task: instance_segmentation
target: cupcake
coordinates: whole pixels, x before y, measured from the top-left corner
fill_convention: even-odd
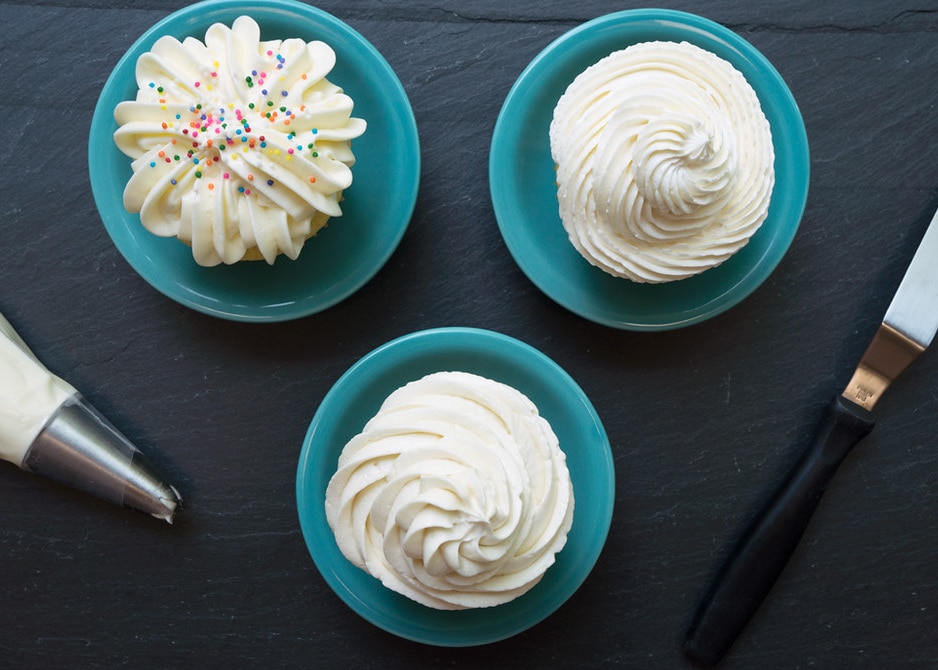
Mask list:
[[[723,263],[747,244],[766,218],[775,180],[772,132],[754,90],[739,71],[718,56],[686,42],[655,42],[639,43],[605,57],[578,75],[558,100],[550,127],[550,147],[555,166],[560,217],[571,243],[588,262],[609,274],[641,283],[666,283],[691,277]]]
[[[124,207],[140,216],[141,225],[157,236],[174,237],[190,246],[195,262],[204,267],[259,259],[271,264],[281,255],[296,260],[307,240],[321,230],[331,217],[340,217],[343,191],[351,186],[354,161],[351,141],[365,132],[366,121],[352,117],[353,100],[326,78],[336,63],[335,51],[325,43],[297,38],[262,42],[258,24],[249,16],[240,16],[230,27],[217,23],[208,28],[203,41],[190,36],[181,42],[170,36],[161,37],[136,63],[137,99],[119,103],[113,113],[119,127],[113,137],[120,150],[132,159],[133,174],[124,190]]]
[[[343,556],[382,582],[386,587],[428,607],[445,611],[496,606],[520,597],[538,583],[564,545],[573,520],[574,496],[565,456],[550,425],[526,396],[510,386],[466,372],[437,372],[407,384],[391,394],[361,432],[345,445],[326,491],[325,514]]]

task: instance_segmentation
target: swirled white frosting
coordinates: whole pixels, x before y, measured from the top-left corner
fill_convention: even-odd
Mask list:
[[[326,515],[344,557],[382,581],[387,587],[431,608],[442,609],[480,608],[505,603],[528,591],[539,581],[565,543],[573,519],[574,497],[565,457],[550,426],[527,396],[505,384],[465,372],[438,372],[408,384],[389,395],[378,412],[344,448],[326,494]]]
[[[365,121],[351,117],[354,102],[326,77],[337,61],[333,49],[323,42],[294,39],[261,42],[259,25],[250,17],[241,16],[231,26],[216,23],[207,30],[204,42],[190,37],[181,42],[170,36],[161,37],[136,63],[137,99],[120,103],[115,110],[117,147],[132,159],[133,174],[124,191],[124,205],[129,212],[139,212],[142,225],[157,236],[176,237],[190,245],[197,264],[207,266],[262,258],[272,264],[280,253],[295,260],[307,239],[342,212],[339,204],[343,190],[351,186],[354,158],[349,141],[365,132]]]
[[[770,128],[755,92],[739,71],[720,57],[686,42],[644,42],[610,54],[577,76],[557,103],[550,128],[551,153],[555,163],[560,216],[572,244],[590,263],[613,275],[639,282],[657,283],[683,279],[719,265],[745,245],[766,218],[774,181],[774,152]]]

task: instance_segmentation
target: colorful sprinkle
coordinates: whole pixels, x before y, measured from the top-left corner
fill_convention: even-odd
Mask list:
[[[251,195],[256,176],[238,168],[236,173],[231,173],[227,166],[237,166],[238,154],[261,150],[272,159],[289,161],[297,154],[315,158],[319,155],[310,137],[300,138],[296,129],[305,117],[306,105],[291,109],[287,104],[296,81],[310,79],[307,73],[299,73],[288,78],[283,70],[287,61],[283,55],[272,49],[266,51],[264,66],[243,74],[242,93],[251,88],[253,100],[240,102],[198,101],[207,92],[217,87],[222,71],[217,59],[200,70],[200,80],[190,80],[190,84],[174,81],[167,92],[156,80],[145,84],[158,96],[150,97],[165,109],[170,105],[177,106],[181,100],[177,96],[186,93],[197,100],[181,108],[189,111],[181,113],[165,112],[165,121],[158,121],[166,149],[157,151],[149,165],[155,168],[160,163],[182,163],[181,167],[191,166],[191,172],[186,172],[186,180],[206,178],[206,189],[213,191],[226,180],[234,180],[240,194]],[[268,131],[271,137],[253,134],[251,120],[257,125],[278,129]],[[276,186],[275,180],[265,175],[259,178],[270,188]],[[304,129],[302,133],[318,134],[318,129]],[[315,184],[318,178],[311,176],[308,183]],[[225,151],[240,145],[241,151]],[[177,186],[177,180],[172,178],[171,183]],[[172,149],[179,141],[183,145]],[[279,92],[280,103],[275,102]]]

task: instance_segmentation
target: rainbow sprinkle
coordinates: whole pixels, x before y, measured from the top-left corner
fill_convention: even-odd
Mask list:
[[[262,100],[246,101],[242,104],[212,102],[209,93],[218,79],[219,62],[214,61],[206,81],[197,80],[187,86],[174,82],[176,91],[187,91],[193,98],[187,114],[172,112],[158,124],[169,140],[169,144],[157,153],[159,160],[150,160],[149,167],[156,168],[161,164],[186,161],[191,165],[196,179],[219,177],[223,180],[234,179],[230,170],[215,174],[216,164],[221,162],[223,153],[237,145],[244,151],[259,151],[271,156],[280,156],[281,150],[271,145],[265,134],[254,134],[251,119],[281,126],[290,145],[286,150],[285,160],[291,160],[294,156],[305,155],[314,159],[320,157],[315,143],[318,129],[314,128],[304,133],[309,135],[304,141],[295,130],[287,130],[298,114],[306,109],[302,104],[295,112],[289,104],[290,90],[280,87],[275,90],[265,86],[270,78],[267,69],[253,69],[237,80],[243,82],[245,98],[257,95],[251,91],[259,90]],[[169,103],[165,94],[170,82],[153,81],[147,84],[162,109],[166,109]],[[270,70],[282,70],[286,64],[286,57],[269,49]],[[237,191],[249,196],[254,192],[249,185],[256,177],[249,173],[244,177],[249,184],[239,186]],[[267,188],[275,187],[275,179],[263,179]],[[168,147],[179,144],[181,153],[170,151]],[[316,182],[316,177],[310,174],[307,180],[312,184]],[[215,183],[210,183],[207,188],[214,189]],[[177,179],[171,179],[171,184],[177,185]],[[300,78],[307,79],[305,72]]]

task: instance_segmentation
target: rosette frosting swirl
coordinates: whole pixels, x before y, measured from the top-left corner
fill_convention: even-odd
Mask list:
[[[129,212],[139,212],[142,225],[157,236],[176,237],[190,245],[197,264],[208,266],[262,258],[272,264],[280,253],[295,260],[306,241],[334,217],[341,216],[341,192],[351,185],[354,158],[349,141],[365,132],[365,121],[351,117],[354,101],[325,77],[335,67],[336,53],[324,42],[298,39],[261,41],[259,25],[250,17],[241,16],[230,27],[216,23],[207,30],[204,42],[190,36],[181,42],[170,36],[161,37],[136,63],[137,99],[120,103],[115,110],[117,147],[132,159],[133,174],[124,191],[124,205]]]
[[[387,587],[431,608],[442,609],[480,608],[502,604],[528,591],[539,581],[565,543],[573,519],[574,497],[564,454],[550,426],[527,396],[505,384],[465,372],[437,372],[410,383],[391,394],[360,434],[351,439],[341,453],[337,470],[328,485],[325,504],[327,520],[346,559],[378,578]]]
[[[610,54],[580,74],[567,89],[556,106],[550,129],[551,153],[555,163],[560,217],[573,246],[591,263],[610,274],[639,282],[658,283],[682,279],[719,265],[745,245],[766,218],[774,182],[774,153],[770,128],[755,92],[739,71],[720,57],[686,42],[644,42]]]

